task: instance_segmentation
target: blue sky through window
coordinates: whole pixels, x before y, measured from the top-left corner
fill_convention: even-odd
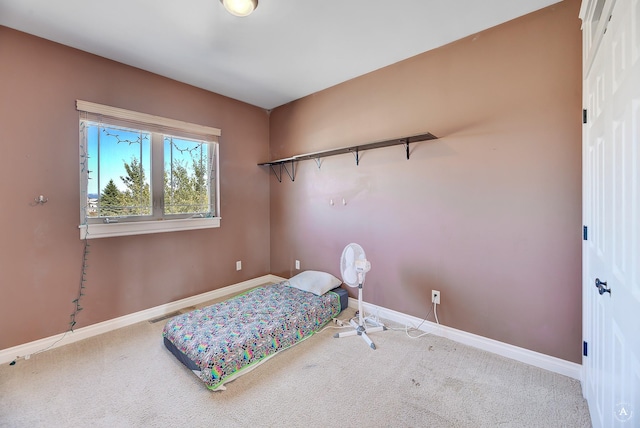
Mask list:
[[[151,170],[151,155],[150,146],[151,134],[110,127],[101,127],[95,124],[90,124],[87,128],[87,144],[89,157],[88,166],[90,179],[88,183],[87,192],[91,196],[100,193],[112,178],[119,190],[126,190],[127,188],[121,178],[127,176],[124,163],[130,164],[134,158],[141,162],[144,169],[147,183],[149,183]]]
[[[89,179],[87,189],[88,197],[94,197],[102,192],[111,178],[119,190],[124,191],[128,189],[121,178],[127,176],[124,163],[130,164],[134,158],[141,162],[145,172],[146,183],[149,184],[151,180],[151,133],[135,131],[111,126],[103,127],[96,123],[88,123],[86,128],[87,146],[89,157],[88,161]],[[176,162],[184,166],[193,173],[192,166],[193,159],[201,160],[208,165],[208,156],[206,145],[201,141],[172,137],[166,137],[164,147],[165,169],[169,169],[170,162]]]

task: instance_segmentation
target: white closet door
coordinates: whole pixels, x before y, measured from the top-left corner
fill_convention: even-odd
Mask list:
[[[590,232],[584,246],[583,293],[584,338],[588,343],[588,356],[584,357],[584,391],[589,404],[594,427],[640,426],[640,188],[639,183],[640,153],[640,34],[637,29],[640,18],[640,0],[618,0],[613,7],[609,23],[585,81],[584,90],[588,113],[583,144],[584,220]],[[596,284],[598,279],[602,284],[602,294]]]

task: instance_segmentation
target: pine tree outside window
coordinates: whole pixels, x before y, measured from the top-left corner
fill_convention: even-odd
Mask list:
[[[92,238],[220,227],[219,203],[218,144],[219,129],[207,127],[77,100],[77,107],[80,112],[80,138],[81,222],[80,226],[81,238]]]

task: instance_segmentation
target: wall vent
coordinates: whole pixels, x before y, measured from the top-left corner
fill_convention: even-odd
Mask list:
[[[176,316],[181,314],[180,312],[176,311],[177,312],[170,313],[160,317],[149,320],[149,323],[155,323],[172,318]]]
[[[172,318],[178,315],[185,313],[190,312],[196,309],[196,307],[195,306],[191,306],[182,309],[178,311],[173,312],[157,318],[151,319],[150,318],[149,323],[155,323]]]

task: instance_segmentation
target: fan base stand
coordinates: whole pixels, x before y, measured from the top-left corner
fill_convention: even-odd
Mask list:
[[[365,342],[375,351],[376,347],[372,340],[369,338],[368,333],[370,333],[387,330],[385,326],[380,326],[365,328],[364,326],[360,325],[353,320],[350,320],[350,325],[355,329],[350,331],[335,334],[334,337],[338,338],[357,335],[362,337]]]
[[[362,304],[362,280],[359,284],[358,303],[358,315],[359,321],[358,323],[352,319],[348,322],[355,329],[350,331],[335,334],[334,337],[337,338],[357,335],[362,337],[369,346],[375,351],[376,347],[372,340],[366,334],[386,330],[388,329],[383,325],[372,327],[365,327]]]
[[[386,326],[379,324],[378,326],[366,328],[363,313],[363,306],[362,291],[364,279],[364,275],[362,272],[358,272],[358,318],[359,322],[354,321],[354,319],[349,320],[349,324],[355,329],[350,331],[335,334],[333,338],[338,338],[356,335],[361,336],[369,346],[369,347],[375,351],[376,347],[372,340],[368,337],[368,333],[370,333],[387,330]]]

